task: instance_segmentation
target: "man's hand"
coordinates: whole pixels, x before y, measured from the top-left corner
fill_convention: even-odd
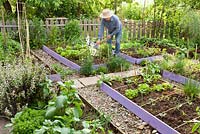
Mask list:
[[[97,40],[96,44],[99,45],[100,45],[101,41],[99,40]]]
[[[111,37],[113,36],[109,35],[108,34],[107,39],[111,39]]]

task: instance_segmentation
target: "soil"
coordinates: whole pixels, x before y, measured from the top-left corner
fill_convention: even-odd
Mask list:
[[[142,107],[154,115],[156,115],[165,111],[171,108],[178,106],[180,104],[185,103],[186,99],[183,95],[175,94],[173,94],[170,96],[162,98],[159,100],[153,102]]]
[[[160,45],[158,45],[154,43],[150,43],[146,45],[149,47],[160,48],[162,52],[164,48],[165,50],[166,48],[166,52],[170,54],[175,54],[177,50],[174,48]]]
[[[195,123],[189,123],[185,125],[183,125],[183,126],[176,129],[176,130],[182,134],[200,134],[197,132],[192,133],[192,128],[194,124]]]
[[[194,50],[189,51],[189,57],[194,58],[195,55],[194,54],[196,51],[198,56],[200,55],[200,49],[198,49],[196,50],[198,51]]]
[[[159,118],[166,123],[172,127],[176,127],[182,124],[183,123],[185,122],[183,121],[188,121],[193,119],[197,117],[198,115],[196,111],[196,109],[199,105],[200,107],[200,99],[198,99],[196,100],[191,103],[187,103],[178,108],[174,108],[174,109],[167,112],[166,111],[166,116],[160,117],[162,116],[158,116],[158,118]],[[185,128],[187,127],[189,126],[185,126]],[[187,134],[190,132],[185,133]],[[191,129],[190,127],[189,129]]]
[[[143,56],[136,53],[137,50],[133,48],[129,48],[127,49],[121,50],[123,54],[124,52],[125,54],[135,58],[147,58]],[[156,55],[152,55],[150,56],[154,56]],[[147,57],[149,57],[148,55]],[[158,55],[158,54],[157,53],[157,55]]]

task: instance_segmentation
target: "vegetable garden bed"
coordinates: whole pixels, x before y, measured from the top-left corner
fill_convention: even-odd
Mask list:
[[[124,80],[120,83],[120,87],[112,86],[108,86],[108,85],[104,83],[101,85],[101,89],[104,91],[116,100],[118,101],[124,106],[145,121],[149,123],[152,127],[156,128],[159,132],[164,133],[179,133],[175,130],[170,127],[176,128],[180,133],[183,133],[183,129],[185,129],[183,134],[187,134],[190,133],[192,129],[191,125],[183,125],[186,121],[190,121],[198,117],[196,110],[197,107],[200,106],[200,99],[197,98],[197,99],[191,102],[189,102],[186,96],[182,94],[174,87],[170,90],[165,90],[167,89],[163,87],[162,91],[160,92],[158,91],[160,86],[156,88],[152,86],[148,87],[145,88],[144,84],[144,82],[142,86],[138,86],[138,87],[133,84],[134,85],[121,84],[122,83],[126,83],[127,79],[122,79]],[[116,85],[117,81],[111,81],[112,85]],[[167,84],[159,83],[162,81],[158,81],[158,83],[163,85],[169,85]],[[135,93],[139,95],[138,96],[134,94],[136,90],[139,92]],[[159,85],[154,82],[153,81],[153,85]],[[145,109],[146,110],[152,114],[146,113]],[[124,97],[128,95],[128,98]],[[138,75],[137,77],[134,77],[137,79]],[[170,125],[171,127],[167,126]],[[132,91],[134,92],[129,92]],[[162,129],[160,128],[163,127]]]
[[[88,74],[85,76],[88,76],[92,74],[100,74],[100,72],[106,73],[115,72],[124,71],[128,70],[131,66],[131,64],[126,61],[122,58],[118,56],[112,56],[109,53],[110,57],[108,56],[104,57],[104,54],[100,54],[100,56],[95,56],[91,59],[94,59],[92,63],[91,63],[90,59],[88,60],[87,56],[83,55],[83,57],[79,56],[73,56],[70,58],[69,59],[62,56],[60,56],[66,54],[66,51],[68,52],[68,50],[66,50],[63,51],[62,48],[57,49],[57,53],[54,51],[45,46],[43,46],[43,51],[44,51],[51,56],[63,64],[73,69],[81,72],[84,71]],[[83,53],[89,53],[85,50],[82,51],[84,51]],[[91,65],[93,62],[93,64],[90,68],[90,63]],[[62,54],[61,55],[58,54],[58,53]],[[72,51],[74,50],[69,50]],[[89,54],[85,54],[87,55]],[[74,63],[75,62],[77,63]]]
[[[178,50],[174,48],[169,46],[158,45],[152,42],[147,42],[146,44],[142,44],[139,46],[134,46],[130,45],[130,46],[123,48],[123,46],[121,52],[121,56],[127,60],[128,61],[134,64],[140,64],[142,61],[146,60],[153,61],[157,59],[161,59],[163,54],[167,54],[165,53],[171,54],[175,54],[177,51]]]

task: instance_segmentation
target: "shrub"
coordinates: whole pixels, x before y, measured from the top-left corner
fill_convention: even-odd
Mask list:
[[[48,44],[51,45],[56,46],[54,45],[58,46],[59,44],[60,39],[61,41],[61,31],[58,27],[54,26],[53,26],[48,33]]]
[[[43,27],[43,22],[37,18],[34,18],[33,20],[33,24],[31,25],[30,30],[32,32],[28,33],[30,34],[30,47],[33,48],[41,48],[45,43],[46,45],[47,38],[46,34],[46,30],[44,26]]]
[[[19,42],[16,41],[11,39],[8,37],[6,40],[6,44],[4,47],[3,41],[4,43],[4,39],[2,35],[1,34],[0,32],[0,60],[13,60],[14,56],[18,54],[19,54],[20,50],[20,46]]]
[[[67,42],[74,45],[75,44],[79,41],[80,41],[79,38],[80,40],[81,31],[80,27],[79,22],[78,20],[72,20],[68,22],[65,26],[65,38]]]
[[[40,86],[39,85],[40,83],[45,82],[45,74],[44,67],[41,66],[36,64],[34,65],[30,62],[14,61],[11,63],[5,63],[0,62],[0,109],[0,113],[7,116],[13,116],[25,106],[30,104],[35,101],[33,100],[42,99],[43,97],[41,91],[42,91]]]

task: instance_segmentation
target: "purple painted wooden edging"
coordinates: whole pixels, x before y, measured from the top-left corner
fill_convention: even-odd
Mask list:
[[[60,62],[66,66],[70,67],[72,69],[79,71],[81,67],[75,63],[61,56],[52,50],[45,46],[42,47],[44,48],[42,48],[44,52],[45,52]]]
[[[143,61],[146,60],[153,61],[157,59],[162,58],[162,56],[161,55],[148,57],[146,58],[135,58],[127,55],[123,53],[118,54],[123,58],[127,60],[129,62],[133,64],[139,64]]]
[[[101,89],[115,100],[117,101],[125,107],[130,111],[139,117],[154,128],[158,130],[160,133],[165,134],[180,134],[180,133],[162,121],[154,116],[150,113],[145,110],[141,107],[139,106],[135,103],[131,101],[122,95],[118,92],[111,88],[111,87],[104,83],[101,84]]]
[[[200,82],[199,82],[195,80],[190,79],[181,75],[176,74],[172,72],[166,71],[168,70],[163,70],[162,75],[163,78],[166,78],[174,81],[182,84],[186,84],[188,80],[189,82],[189,80],[194,84],[195,84],[199,86],[200,84]]]
[[[133,64],[135,64],[137,61],[137,59],[122,53],[120,53],[119,56],[120,56],[129,62]]]
[[[47,75],[47,79],[48,78],[54,82],[61,81],[61,76],[58,74],[54,74],[50,75]]]

